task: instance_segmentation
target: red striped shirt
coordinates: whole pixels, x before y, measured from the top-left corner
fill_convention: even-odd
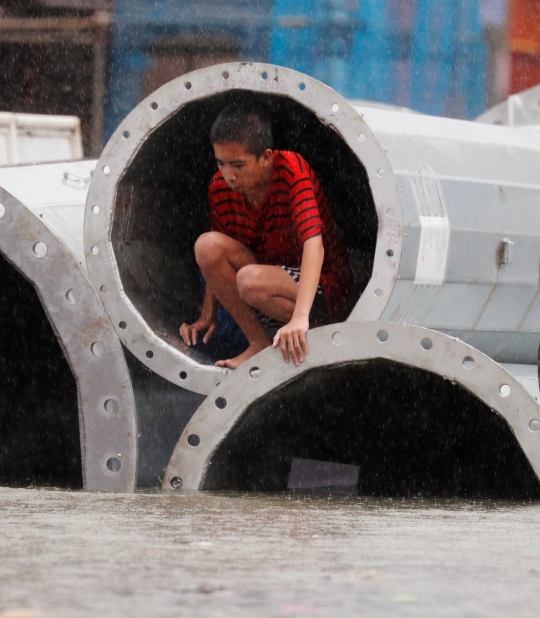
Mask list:
[[[243,195],[231,189],[225,181],[221,172],[217,172],[210,183],[208,198],[213,229],[231,237],[248,247],[254,254],[258,263],[264,264],[300,267],[304,241],[321,234],[325,253],[320,282],[325,296],[329,321],[336,321],[344,318],[354,286],[352,274],[349,266],[347,252],[322,186],[314,171],[302,156],[293,152],[275,150],[273,176],[265,197],[256,211],[249,210],[245,205]]]

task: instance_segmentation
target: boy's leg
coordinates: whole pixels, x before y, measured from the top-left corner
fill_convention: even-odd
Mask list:
[[[244,353],[233,359],[218,361],[217,365],[230,368],[235,368],[263,349],[269,346],[271,342],[255,314],[254,310],[239,294],[237,282],[237,273],[246,266],[255,264],[255,258],[253,254],[247,247],[225,235],[218,232],[210,232],[202,235],[197,241],[195,247],[195,253],[197,261],[207,285],[222,305],[226,308],[236,321],[248,339],[249,347]]]
[[[288,272],[279,266],[261,265],[255,263],[247,265],[240,269],[237,275],[237,281],[240,297],[248,304],[267,316],[282,323],[287,323],[291,320],[294,310],[298,293],[298,284]]]

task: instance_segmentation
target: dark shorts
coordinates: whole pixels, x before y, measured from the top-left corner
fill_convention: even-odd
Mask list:
[[[310,313],[309,320],[310,324],[324,323],[327,318],[326,304],[324,294],[319,283]],[[258,317],[262,325],[269,334],[273,336],[284,324],[263,314],[259,311],[255,310]],[[300,278],[300,267],[280,266],[293,278],[298,286]]]

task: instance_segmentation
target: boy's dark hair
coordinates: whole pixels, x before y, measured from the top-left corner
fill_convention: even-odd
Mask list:
[[[211,144],[232,142],[244,145],[249,153],[254,155],[258,158],[268,149],[273,149],[271,122],[263,112],[252,107],[244,107],[234,104],[223,109],[217,117],[212,126],[210,133]]]

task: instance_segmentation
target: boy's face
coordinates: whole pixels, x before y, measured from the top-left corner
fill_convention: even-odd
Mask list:
[[[219,169],[228,185],[234,190],[247,195],[254,191],[260,189],[268,177],[268,173],[271,169],[273,162],[273,152],[269,149],[265,151],[262,156],[258,158],[254,155],[249,153],[245,145],[233,142],[213,144],[216,161]]]

